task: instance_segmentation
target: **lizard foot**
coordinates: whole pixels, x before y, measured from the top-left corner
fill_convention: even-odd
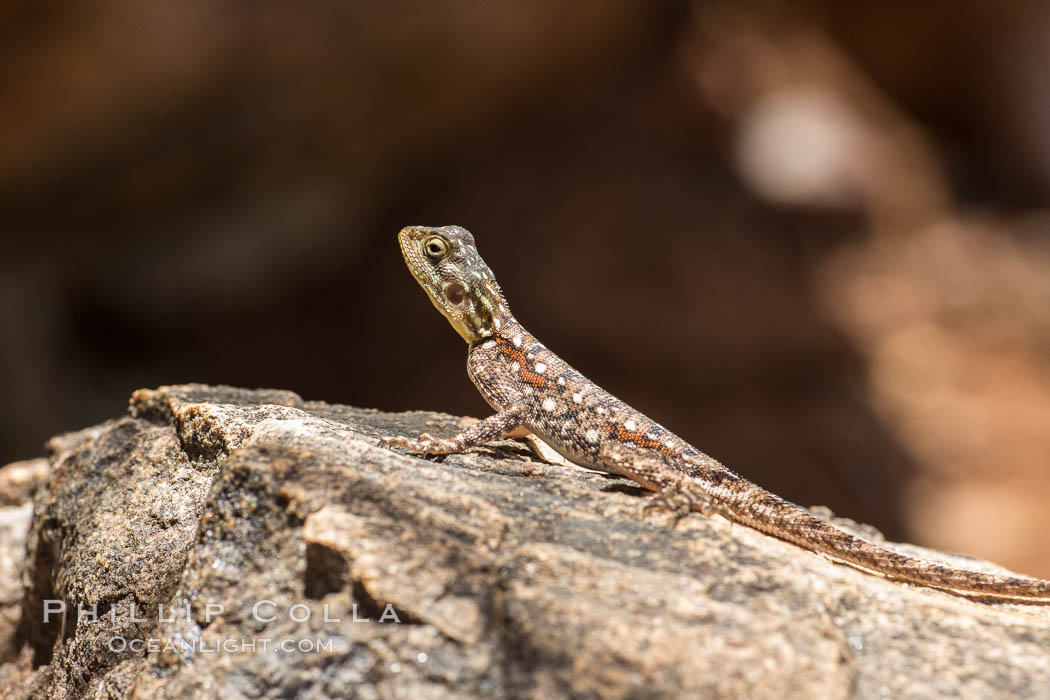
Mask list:
[[[677,485],[672,485],[664,488],[655,494],[643,508],[643,518],[647,516],[652,512],[661,511],[668,513],[672,527],[676,526],[680,520],[694,510],[705,516],[715,515],[719,510],[710,497],[704,494],[681,488]]]
[[[379,442],[379,446],[385,448],[398,447],[414,453],[426,455],[431,454],[447,454],[458,451],[451,440],[435,438],[427,433],[423,433],[416,439],[395,436],[386,438]]]

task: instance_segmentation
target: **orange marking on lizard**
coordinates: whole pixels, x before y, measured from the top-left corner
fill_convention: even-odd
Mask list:
[[[519,375],[522,380],[538,388],[546,385],[547,379],[541,375],[534,372],[526,355],[520,350],[512,346],[510,342],[504,338],[497,335],[495,339],[500,350],[508,357],[519,364]]]
[[[615,425],[615,436],[618,441],[623,442],[629,442],[639,446],[656,450],[664,454],[671,455],[676,454],[675,450],[661,443],[657,440],[652,440],[646,437],[644,433],[628,431],[621,425]]]

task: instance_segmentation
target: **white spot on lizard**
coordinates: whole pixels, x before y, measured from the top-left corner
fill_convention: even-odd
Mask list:
[[[548,398],[542,402],[542,408],[549,412],[554,410],[556,406],[555,402],[552,399]]]
[[[536,374],[542,374],[546,372],[547,366],[544,362],[538,362],[535,366],[535,370]]]
[[[599,435],[597,431],[593,429],[586,431],[586,438],[589,442],[594,443],[598,442]]]
[[[578,392],[577,392],[573,394],[573,401],[578,404],[582,403],[582,394]]]

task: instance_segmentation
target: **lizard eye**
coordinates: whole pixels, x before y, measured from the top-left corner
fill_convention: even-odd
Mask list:
[[[423,245],[423,250],[427,256],[436,261],[444,257],[447,252],[447,245],[443,239],[438,237],[433,237],[426,240]]]

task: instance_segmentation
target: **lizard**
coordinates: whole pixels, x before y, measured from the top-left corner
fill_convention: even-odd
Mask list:
[[[428,456],[460,453],[500,438],[530,431],[567,459],[580,466],[628,478],[655,494],[642,511],[666,510],[675,522],[691,512],[722,516],[835,561],[887,579],[977,598],[1050,603],[1050,580],[1002,575],[949,566],[895,552],[849,533],[801,507],[754,484],[587,379],[522,327],[510,310],[500,285],[478,252],[473,235],[461,226],[408,226],[399,231],[398,242],[407,267],[437,309],[468,344],[467,373],[484,399],[496,412],[446,439],[424,433],[415,439],[397,436],[384,439],[380,444]]]

